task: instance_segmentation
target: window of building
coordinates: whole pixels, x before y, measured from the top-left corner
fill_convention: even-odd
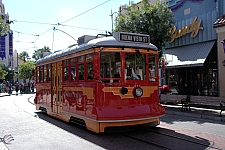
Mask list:
[[[173,69],[175,70],[167,70],[167,75],[166,73],[167,77],[168,81],[167,81],[169,86],[170,86],[172,92],[175,94],[175,93],[178,94],[179,90],[179,85],[178,87],[179,83],[179,70],[177,69]],[[180,82],[182,82],[183,79],[181,77],[180,81],[181,80]]]

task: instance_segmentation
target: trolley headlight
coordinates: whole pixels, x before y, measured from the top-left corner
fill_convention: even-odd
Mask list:
[[[138,97],[141,97],[143,94],[143,92],[142,88],[139,87],[134,90],[134,95]]]

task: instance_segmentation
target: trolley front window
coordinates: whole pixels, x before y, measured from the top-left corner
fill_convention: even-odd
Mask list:
[[[125,79],[128,80],[145,80],[146,78],[146,57],[145,55],[147,54],[142,54],[138,52],[136,53],[129,53],[125,54]]]

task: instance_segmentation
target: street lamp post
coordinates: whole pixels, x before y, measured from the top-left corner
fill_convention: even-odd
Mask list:
[[[108,16],[111,16],[112,28],[112,34],[113,32],[113,15],[116,13],[119,15],[119,13],[118,12],[112,12],[112,8],[111,10],[111,14]]]

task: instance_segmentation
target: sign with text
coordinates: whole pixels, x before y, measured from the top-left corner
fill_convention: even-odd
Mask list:
[[[119,37],[119,41],[133,42],[144,43],[150,43],[150,36],[148,35],[139,34],[125,33],[120,33]]]

